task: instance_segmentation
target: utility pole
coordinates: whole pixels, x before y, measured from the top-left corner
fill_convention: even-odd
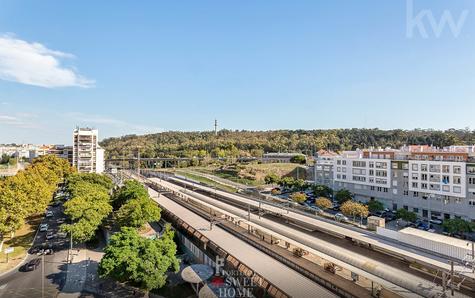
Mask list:
[[[138,146],[137,149],[137,157],[138,161],[137,172],[140,177],[140,148],[142,147]]]
[[[42,294],[42,298],[44,298],[44,284],[45,274],[45,270],[44,266],[45,268],[44,257],[44,252],[42,255],[42,265],[41,263],[42,271],[41,280]]]
[[[217,119],[215,119],[214,124],[214,130],[215,136],[217,136],[217,132],[218,124]]]

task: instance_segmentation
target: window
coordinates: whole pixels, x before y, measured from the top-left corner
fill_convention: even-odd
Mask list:
[[[413,188],[418,188],[418,183],[417,182],[413,182],[412,185]]]
[[[421,189],[428,189],[428,184],[426,183],[421,183]]]
[[[453,188],[453,192],[456,193],[461,193],[461,187],[459,186],[454,186]]]
[[[475,174],[475,166],[467,166],[467,173],[470,174]]]
[[[383,162],[376,162],[376,168],[382,169],[386,169],[387,168],[387,164]]]
[[[437,165],[431,164],[429,168],[430,173],[431,172],[438,173],[442,170],[441,169],[440,165]]]
[[[374,170],[370,169],[369,172],[369,174],[370,176],[374,176]]]
[[[353,161],[353,167],[364,167],[362,168],[366,167],[366,162],[364,161]]]
[[[337,165],[341,165],[341,160],[337,160]]]
[[[398,169],[398,163],[394,162],[392,164],[392,169]]]
[[[419,178],[419,174],[417,173],[412,173],[412,179],[414,180],[418,180]]]
[[[379,170],[376,171],[376,176],[381,177],[387,177],[387,171]]]
[[[342,165],[346,165],[346,160],[342,160]]]
[[[456,174],[461,174],[461,167],[459,166],[454,166],[453,169],[453,173]]]
[[[446,192],[450,192],[450,186],[446,185],[443,185],[442,188],[443,191]]]
[[[421,171],[427,172],[427,168],[428,170],[427,165],[427,164],[421,164]]]
[[[461,184],[461,177],[459,176],[454,176],[453,179],[453,184]]]
[[[442,178],[442,183],[447,184],[451,183],[450,182],[450,176],[446,175],[443,175]]]
[[[405,170],[408,170],[409,168],[409,164],[407,163],[403,163],[402,167],[404,171]]]
[[[412,164],[412,170],[414,171],[418,171],[419,167],[418,168],[418,164]]]
[[[406,190],[404,190],[403,194],[404,196],[408,196],[409,194],[410,193]]]
[[[413,192],[413,197],[419,197],[419,192]]]
[[[374,168],[374,162],[370,161],[372,162],[369,162],[369,166],[370,168]]]
[[[475,178],[469,178],[468,180],[469,184],[475,184]]]
[[[450,173],[450,166],[448,165],[443,165],[442,168],[442,172],[445,173]]]
[[[375,186],[371,186],[370,188],[373,192],[375,190]]]
[[[423,181],[427,181],[428,179],[428,175],[426,174],[421,174],[421,180]]]
[[[418,213],[419,211],[419,209],[417,208],[413,208],[413,212]]]
[[[409,209],[407,205],[403,205],[403,209],[404,209],[408,211],[408,209]]]

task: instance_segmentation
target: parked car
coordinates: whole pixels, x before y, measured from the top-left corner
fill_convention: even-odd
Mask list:
[[[36,258],[36,259],[31,260],[27,263],[24,266],[24,271],[32,271],[36,269],[41,264],[41,260],[40,258]]]
[[[47,239],[49,240],[54,238],[55,236],[55,234],[51,231],[49,231],[48,233],[47,231],[46,238]]]
[[[431,219],[430,222],[430,223],[440,225],[443,223],[442,220],[434,218],[435,219]]]
[[[429,230],[429,227],[427,223],[423,222],[418,222],[420,223],[416,224],[416,228],[421,230],[425,230],[425,231]]]
[[[59,218],[56,220],[57,224],[63,224],[65,222],[65,218]]]
[[[54,215],[52,211],[47,211],[46,214],[47,219],[48,218],[53,217],[53,215]]]
[[[41,224],[39,228],[39,231],[42,232],[46,232],[48,229],[49,225],[47,224]]]
[[[349,221],[348,217],[347,217],[341,213],[338,213],[334,215],[335,220],[338,221],[343,222],[347,222]]]

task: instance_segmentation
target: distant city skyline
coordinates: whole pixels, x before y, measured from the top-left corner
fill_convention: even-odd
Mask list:
[[[173,130],[183,131],[214,130],[214,118],[219,120],[219,128],[255,130],[348,128],[415,129],[475,128],[473,113],[475,109],[475,3],[469,0],[441,1],[418,0],[379,1],[375,0],[349,1],[250,2],[236,1],[163,2],[119,3],[78,2],[46,1],[2,1],[0,13],[0,143],[72,144],[71,131],[77,126],[99,128],[99,139],[128,134],[142,134]]]

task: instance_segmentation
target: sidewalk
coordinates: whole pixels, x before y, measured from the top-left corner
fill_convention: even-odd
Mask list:
[[[58,296],[60,298],[62,297],[67,298],[80,297],[82,291],[83,291],[87,275],[88,260],[87,253],[87,249],[73,249],[72,254],[72,261],[67,267],[67,275],[65,284]]]

